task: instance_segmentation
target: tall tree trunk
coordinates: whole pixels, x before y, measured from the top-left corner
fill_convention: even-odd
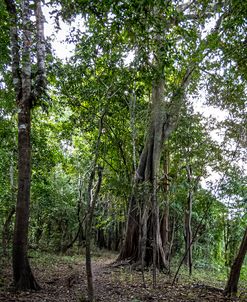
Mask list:
[[[165,135],[164,130],[164,121],[165,117],[164,106],[164,79],[159,79],[153,84],[150,126],[147,135],[146,141],[137,170],[134,191],[131,199],[128,218],[126,235],[124,243],[118,259],[120,260],[127,259],[131,260],[131,261],[143,263],[144,260],[147,264],[154,260],[156,265],[156,258],[161,260],[161,265],[166,266],[164,255],[164,251],[162,246],[160,232],[158,204],[156,191],[161,151]],[[139,190],[145,190],[146,199],[140,198],[140,194]],[[157,248],[157,252],[145,252],[145,258],[144,255],[144,250],[147,250],[147,246],[149,251]],[[142,230],[138,230],[141,225]],[[142,234],[140,239],[139,234]]]
[[[136,172],[134,188],[130,200],[127,224],[125,237],[121,251],[117,260],[122,261],[126,260],[139,263],[143,263],[143,246],[145,243],[145,262],[147,265],[153,262],[154,255],[162,267],[168,267],[162,243],[159,218],[159,208],[156,194],[161,152],[164,143],[175,128],[177,123],[182,102],[184,97],[184,93],[195,67],[193,63],[187,70],[180,84],[174,92],[169,103],[169,110],[167,105],[164,99],[164,79],[160,77],[153,82],[151,102],[151,111],[149,125],[145,143]],[[153,246],[157,246],[157,253],[153,253]],[[155,237],[152,226],[155,226]],[[146,215],[146,207],[148,207],[148,215]],[[148,221],[143,221],[145,216]],[[142,234],[141,239],[139,234]],[[144,237],[147,233],[147,238]],[[145,229],[147,225],[147,232]]]
[[[150,124],[144,149],[143,150],[138,168],[137,167],[136,178],[133,193],[130,202],[129,212],[127,226],[127,231],[124,243],[118,259],[120,260],[127,259],[136,262],[143,262],[143,255],[144,252],[143,245],[153,247],[156,240],[156,237],[152,231],[152,226],[156,226],[156,219],[157,221],[156,209],[151,206],[156,204],[156,197],[155,190],[157,174],[163,140],[163,126],[164,114],[162,109],[163,105],[162,103],[164,95],[164,80],[160,79],[153,83],[151,117]],[[151,196],[151,200],[149,197],[145,200],[139,198],[138,190],[142,187],[144,189],[142,184],[146,184],[147,196]],[[149,264],[152,253],[145,253],[145,262]],[[154,215],[146,215],[149,211],[150,214],[152,210]],[[147,224],[150,230],[146,231]],[[139,230],[140,224],[143,229]],[[149,208],[147,213],[146,207],[148,206]],[[146,241],[146,235],[149,237]],[[148,217],[150,221],[147,221]],[[143,234],[140,237],[139,234]]]
[[[22,75],[22,96],[18,103],[19,112],[18,115],[18,187],[16,213],[16,217],[13,242],[13,263],[14,283],[16,288],[22,290],[32,289],[37,290],[39,287],[34,278],[29,265],[27,253],[28,239],[29,210],[30,200],[31,163],[31,146],[30,141],[31,119],[31,103],[32,99],[31,92],[31,61],[30,46],[32,42],[32,36],[30,26],[30,22],[31,14],[29,6],[29,1],[23,1],[22,5],[23,23],[23,28]]]
[[[95,153],[93,161],[92,170],[89,179],[87,193],[87,207],[86,228],[86,232],[85,230],[86,236],[86,268],[87,280],[88,300],[91,302],[95,301],[94,292],[93,274],[92,270],[91,257],[91,249],[92,227],[93,219],[94,215],[94,211],[96,204],[101,185],[102,179],[102,167],[97,168],[97,164],[99,155],[99,149],[100,145],[103,126],[103,120],[105,113],[104,111],[99,121],[98,136],[96,143]],[[94,181],[96,170],[98,170],[98,179],[95,190],[95,192],[93,188]]]
[[[18,115],[18,172],[18,188],[16,212],[16,217],[13,242],[13,263],[14,283],[16,288],[22,290],[34,289],[35,290],[39,289],[39,286],[35,280],[31,271],[27,255],[28,237],[29,212],[30,196],[30,187],[31,169],[30,171],[31,157],[30,132],[31,123],[30,108],[30,92],[29,87],[25,81],[25,80],[29,81],[29,76],[27,72],[23,77],[23,96],[19,106],[20,111]]]
[[[192,273],[192,240],[193,242],[192,229],[191,224],[192,214],[193,196],[197,189],[199,181],[200,181],[200,175],[193,179],[193,174],[191,165],[187,165],[185,168],[187,173],[188,193],[184,212],[184,230],[185,248],[185,252],[186,250],[184,261],[185,264],[189,269],[190,276]]]
[[[246,228],[240,247],[237,255],[232,265],[228,281],[225,288],[225,294],[228,296],[234,296],[237,294],[238,286],[239,279],[242,266],[245,256],[247,252],[247,228]]]
[[[31,144],[30,140],[31,124],[31,108],[34,104],[37,98],[41,96],[45,87],[45,73],[44,69],[45,55],[44,39],[43,24],[44,20],[41,9],[41,4],[40,0],[35,0],[36,27],[33,28],[31,19],[32,15],[30,0],[24,0],[21,2],[22,26],[20,29],[19,26],[18,15],[15,1],[11,0],[4,0],[10,17],[11,26],[10,31],[11,43],[12,65],[13,84],[14,84],[18,109],[18,187],[15,224],[13,240],[13,270],[14,284],[16,289],[25,290],[32,289],[36,290],[40,288],[34,278],[29,264],[27,252],[28,248],[28,233],[29,217],[30,195],[31,167]],[[31,46],[33,42],[33,37],[32,30],[36,28],[37,40],[37,58],[38,74],[35,88],[32,90],[31,71]],[[20,56],[19,40],[22,39],[22,52]]]
[[[91,302],[95,301],[94,294],[94,290],[93,275],[91,261],[91,245],[92,229],[92,225],[94,213],[94,210],[100,189],[102,180],[102,169],[100,166],[98,169],[98,181],[96,187],[95,192],[92,192],[93,188],[92,186],[96,168],[96,166],[95,166],[90,178],[88,189],[89,198],[88,201],[88,216],[86,220],[86,271],[87,275],[88,295],[88,300]]]
[[[184,231],[185,247],[185,251],[187,251],[184,261],[185,264],[189,269],[190,276],[192,273],[192,235],[191,222],[192,212],[193,194],[192,173],[192,169],[190,165],[188,165],[187,167],[186,165],[187,176],[188,186],[189,186],[187,199],[184,212]]]
[[[175,235],[175,231],[176,221],[175,217],[173,217],[173,221],[171,231],[171,236],[169,244],[169,253],[168,264],[169,264],[168,268],[170,269],[168,271],[170,274],[171,262],[172,251],[174,239]]]

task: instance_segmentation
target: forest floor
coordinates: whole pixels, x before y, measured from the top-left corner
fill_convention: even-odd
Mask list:
[[[181,274],[176,284],[172,287],[171,282],[172,278],[160,272],[157,276],[157,286],[153,290],[152,281],[152,274],[149,270],[144,273],[146,287],[143,286],[143,279],[140,271],[131,270],[130,266],[121,267],[112,265],[116,256],[108,253],[103,256],[93,258],[93,265],[96,297],[96,301],[118,302],[165,301],[181,302],[184,301],[233,301],[228,299],[224,298],[223,293],[224,282],[215,280],[214,276],[208,272],[207,282],[194,278],[189,278]],[[38,257],[31,258],[31,263],[33,270],[35,276],[42,288],[39,292],[14,292],[11,287],[11,274],[10,265],[6,265],[1,269],[0,282],[0,302],[13,302],[17,301],[28,302],[82,302],[86,301],[86,276],[83,256],[65,256],[43,255]],[[236,301],[247,301],[247,285],[240,284],[240,298],[233,300]]]

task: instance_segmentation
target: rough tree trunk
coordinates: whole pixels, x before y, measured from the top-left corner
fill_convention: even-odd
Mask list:
[[[184,97],[185,91],[189,83],[194,70],[205,55],[201,51],[201,46],[207,45],[207,36],[195,50],[191,55],[191,61],[188,65],[184,75],[182,75],[180,80],[176,79],[176,86],[171,96],[167,93],[169,100],[167,103],[164,97],[165,91],[165,85],[163,76],[164,65],[162,49],[157,50],[154,61],[158,65],[153,65],[156,69],[156,78],[153,82],[151,103],[151,114],[146,139],[137,169],[135,179],[133,192],[130,200],[125,239],[117,261],[122,261],[126,260],[142,264],[143,257],[147,264],[152,261],[153,256],[160,260],[160,265],[167,266],[165,254],[161,239],[159,217],[159,209],[156,192],[157,188],[161,149],[164,143],[176,127]],[[212,32],[217,33],[219,29],[224,16],[222,14],[217,21],[215,27]],[[157,33],[156,40],[161,46],[165,43]],[[154,7],[154,16],[160,17],[160,11]],[[148,192],[142,191],[144,186],[151,188]],[[152,228],[154,224],[156,236],[153,236]],[[153,247],[157,248],[157,253],[153,253]],[[146,208],[148,208],[148,213],[146,216]],[[153,208],[153,215],[150,214]],[[146,248],[143,248],[144,244]]]
[[[245,256],[247,252],[247,228],[246,228],[240,247],[237,255],[232,265],[228,281],[225,288],[225,295],[230,296],[234,296],[237,294],[238,286],[239,279],[242,265],[244,261]]]
[[[15,225],[13,243],[13,264],[14,284],[16,288],[21,290],[34,289],[38,289],[39,287],[35,280],[31,271],[27,255],[28,237],[29,212],[30,196],[31,164],[31,146],[30,141],[31,119],[31,64],[30,45],[32,38],[29,24],[31,15],[28,1],[23,1],[22,5],[23,21],[23,46],[22,57],[23,61],[22,72],[22,94],[21,99],[17,100],[19,109],[18,118],[18,187]]]
[[[153,83],[152,95],[151,114],[150,123],[145,145],[142,152],[138,168],[136,174],[135,187],[130,202],[126,234],[125,240],[119,256],[118,260],[128,260],[141,263],[150,264],[156,255],[153,251],[153,247],[157,246],[157,258],[162,266],[167,266],[164,251],[160,234],[159,211],[156,198],[157,180],[159,168],[161,152],[164,140],[168,136],[169,128],[165,127],[166,117],[164,109],[164,79],[159,79]],[[140,190],[144,191],[145,196],[140,196]]]
[[[117,261],[125,261],[127,260],[131,262],[142,263],[144,258],[147,265],[153,262],[154,253],[152,247],[157,246],[156,258],[161,266],[166,268],[168,267],[162,242],[160,230],[159,213],[159,208],[156,194],[161,152],[164,143],[176,126],[185,91],[195,67],[194,62],[187,70],[179,85],[171,97],[168,110],[166,110],[164,96],[164,79],[160,77],[153,82],[151,103],[151,112],[148,130],[145,143],[136,172],[135,183],[129,206],[128,217],[124,242]],[[154,239],[153,226],[156,227],[156,235]],[[152,210],[154,214],[151,216]]]
[[[18,172],[18,192],[17,196],[16,217],[13,244],[13,263],[14,283],[16,288],[22,290],[32,289],[37,290],[39,287],[34,278],[29,265],[27,253],[28,239],[29,208],[30,200],[30,184],[31,172],[30,168],[31,158],[30,131],[31,124],[30,107],[30,92],[27,86],[25,86],[25,81],[29,75],[25,74],[25,78],[23,80],[23,96],[19,106],[20,110],[18,117]]]
[[[134,192],[131,198],[130,203],[127,226],[127,231],[124,243],[118,259],[120,260],[124,260],[128,259],[134,262],[141,262],[142,258],[146,263],[150,263],[152,257],[152,253],[146,253],[146,246],[152,247],[154,241],[152,229],[155,217],[149,214],[152,209],[152,201],[148,203],[149,196],[152,196],[152,186],[157,173],[163,139],[163,128],[164,114],[162,109],[163,105],[162,104],[164,93],[164,82],[161,78],[153,84],[152,100],[151,117],[149,129],[144,149],[143,150],[138,168],[137,168]],[[138,196],[139,192],[138,191],[142,183],[148,183],[152,185],[147,185],[147,198],[145,202]],[[140,225],[142,225],[142,230],[138,229]],[[147,204],[149,208],[147,209]],[[145,250],[143,247],[145,245]]]
[[[36,27],[33,28],[31,18],[32,14],[31,7],[29,0],[25,0],[21,1],[22,25],[19,29],[18,15],[16,7],[17,4],[12,0],[4,0],[10,17],[11,29],[10,27],[11,46],[13,82],[15,90],[18,110],[18,187],[15,224],[13,240],[13,269],[14,285],[16,289],[23,290],[27,290],[32,289],[36,290],[40,288],[34,278],[29,264],[27,252],[28,246],[28,234],[29,216],[30,194],[31,168],[31,144],[30,140],[31,124],[31,108],[45,87],[44,56],[44,45],[43,22],[44,20],[41,9],[41,2],[38,0],[35,1]],[[37,42],[37,58],[38,74],[35,88],[32,90],[31,69],[31,46],[33,42],[33,37],[32,30],[36,28]],[[19,44],[22,44],[21,56]],[[23,43],[18,43],[21,38]]]

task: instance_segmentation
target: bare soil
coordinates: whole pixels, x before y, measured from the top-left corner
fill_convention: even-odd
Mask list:
[[[225,298],[223,295],[223,289],[216,287],[181,278],[173,287],[171,284],[171,277],[159,272],[157,278],[157,285],[154,290],[152,283],[152,275],[151,271],[146,271],[144,275],[145,279],[145,285],[143,281],[142,273],[140,271],[132,270],[130,266],[116,266],[112,265],[114,260],[113,256],[106,255],[106,256],[94,259],[93,264],[96,297],[96,301],[118,302],[165,301],[171,301],[175,302],[190,301],[200,302],[209,301],[233,301]],[[0,279],[0,302],[13,302],[17,301],[28,302],[80,302],[87,301],[86,279],[85,268],[83,257],[62,257],[46,256],[46,260],[40,259],[31,259],[34,274],[42,288],[39,292],[15,292],[11,286],[11,273],[10,266],[6,265],[0,270],[1,274]],[[239,298],[235,299],[234,301],[247,301],[247,294],[246,289],[242,288]]]

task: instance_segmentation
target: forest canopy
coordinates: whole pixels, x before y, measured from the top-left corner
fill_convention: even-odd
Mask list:
[[[91,255],[109,250],[114,254],[116,265],[128,265],[142,272],[144,286],[146,269],[152,270],[152,286],[156,289],[161,271],[176,283],[181,272],[188,271],[190,277],[199,270],[212,271],[221,276],[225,295],[237,295],[239,279],[241,286],[247,279],[247,265],[245,257],[247,248],[247,177],[246,170],[247,112],[246,108],[247,54],[247,2],[238,0],[216,2],[211,0],[173,1],[126,0],[120,1],[79,1],[1,0],[0,8],[0,231],[2,261],[0,273],[6,262],[13,272],[13,287],[18,290],[39,290],[43,285],[35,277],[29,259],[34,254],[41,258],[45,255],[85,255],[89,302],[95,299],[94,278]],[[61,35],[62,42],[56,42]]]

